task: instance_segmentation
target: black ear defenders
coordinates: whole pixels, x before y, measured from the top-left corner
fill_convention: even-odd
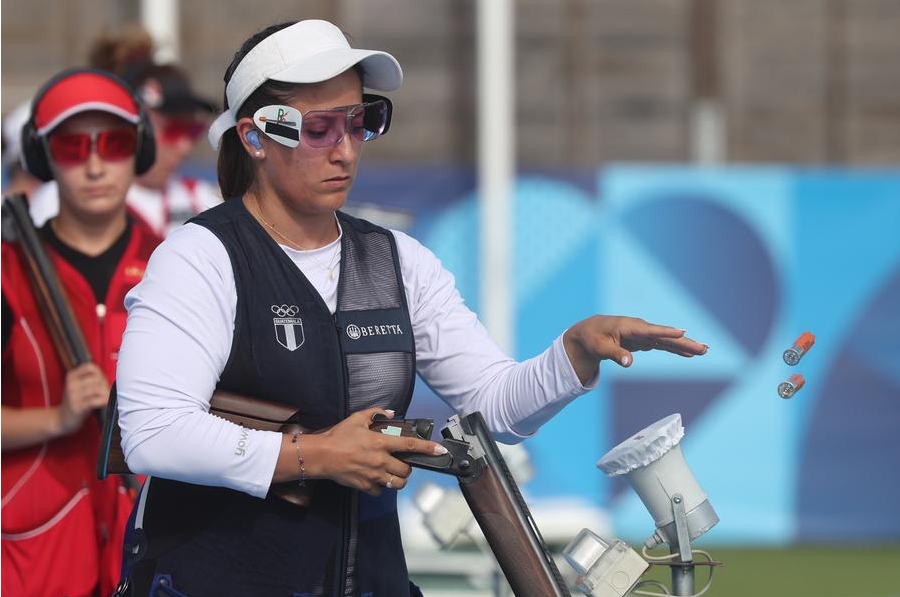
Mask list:
[[[259,132],[256,130],[250,130],[245,136],[246,141],[252,146],[256,149],[262,149],[262,145],[259,138]]]
[[[156,150],[152,124],[147,113],[143,108],[131,89],[123,80],[112,73],[100,69],[88,68],[72,68],[61,72],[49,80],[37,91],[31,104],[31,113],[21,132],[21,140],[22,162],[28,172],[43,182],[50,181],[53,177],[43,138],[38,134],[35,119],[37,108],[44,97],[55,85],[67,78],[80,73],[92,73],[109,79],[127,91],[134,103],[140,117],[137,126],[138,141],[135,156],[135,174],[141,175],[147,172],[152,166],[155,160]]]

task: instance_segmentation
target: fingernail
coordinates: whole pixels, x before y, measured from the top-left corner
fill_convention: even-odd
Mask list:
[[[393,417],[395,414],[395,410],[389,409],[385,409],[385,412],[388,416]]]
[[[448,451],[443,445],[439,444],[435,444],[434,448],[433,449],[433,453],[436,455],[443,455],[448,453]]]
[[[630,356],[626,355],[622,357],[620,361],[621,365],[626,367],[629,365],[630,361]]]

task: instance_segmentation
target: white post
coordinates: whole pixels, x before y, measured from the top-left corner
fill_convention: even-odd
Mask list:
[[[714,165],[723,163],[726,158],[726,134],[724,118],[720,104],[716,100],[708,99],[702,99],[695,102],[692,108],[690,125],[691,139],[691,154],[694,162],[703,165]]]
[[[161,63],[176,62],[180,61],[180,44],[179,35],[180,25],[179,12],[180,0],[141,0],[141,22],[153,38],[156,48],[154,59]]]
[[[480,309],[484,323],[499,345],[512,355],[515,345],[513,325],[515,312],[511,276],[512,185],[515,172],[515,107],[513,95],[514,12],[511,0],[479,0],[477,18],[478,86],[478,174],[481,254],[480,265]]]

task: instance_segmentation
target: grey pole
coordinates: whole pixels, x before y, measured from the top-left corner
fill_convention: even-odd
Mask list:
[[[680,596],[687,596],[694,595],[694,582],[695,566],[694,566],[683,496],[677,493],[672,496],[672,503],[676,529],[677,545],[671,547],[671,553],[677,553],[678,557],[670,564],[673,595]]]

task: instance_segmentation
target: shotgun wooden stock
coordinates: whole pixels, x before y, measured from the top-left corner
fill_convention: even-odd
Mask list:
[[[300,412],[297,407],[227,392],[216,391],[210,399],[210,413],[250,429],[291,433],[298,431],[305,433],[318,433],[325,430],[309,430],[299,424]],[[103,479],[110,474],[133,474],[126,463],[121,444],[121,430],[118,422],[117,395],[114,383],[107,407],[97,471],[98,478]],[[399,430],[401,436],[429,439],[433,428],[433,422],[429,419],[394,420],[379,418],[371,422],[370,429],[374,431],[382,431],[390,427]],[[299,506],[308,506],[316,482],[309,479],[303,487],[294,482],[274,484],[270,491],[279,498]]]
[[[225,392],[215,392],[211,399],[210,413],[251,429],[287,432],[291,432],[295,429],[308,433],[297,422],[300,411],[295,407]],[[121,430],[118,422],[117,399],[114,385],[107,408],[106,417],[107,424],[104,429],[100,457],[98,463],[98,477],[102,479],[111,474],[132,474],[127,464],[121,446]]]
[[[298,424],[299,410],[295,407],[225,392],[215,392],[210,401],[210,413],[235,423],[252,429],[284,432],[307,431]],[[102,480],[110,474],[128,475],[133,474],[127,465],[121,445],[121,430],[118,422],[117,395],[114,383],[107,407],[98,461],[97,476]],[[301,487],[295,482],[273,484],[271,490],[273,494],[293,504],[300,506],[308,506],[314,481]]]

